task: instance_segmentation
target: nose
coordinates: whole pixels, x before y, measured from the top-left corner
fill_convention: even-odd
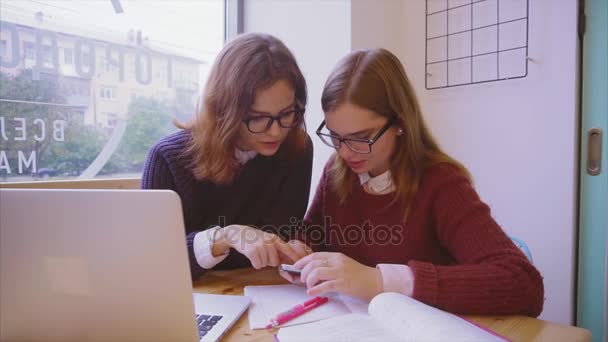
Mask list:
[[[342,159],[347,160],[351,159],[351,158],[355,152],[352,151],[345,143],[341,143],[339,148],[337,149],[338,153]]]
[[[273,137],[280,137],[282,132],[281,133],[282,129],[279,124],[278,121],[273,121],[273,122],[269,128],[266,132],[267,135]]]

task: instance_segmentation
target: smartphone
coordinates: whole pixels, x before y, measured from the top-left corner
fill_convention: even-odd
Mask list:
[[[292,265],[286,264],[281,264],[279,268],[281,270],[279,271],[287,272],[291,274],[295,274],[299,275],[301,274],[301,270],[296,268]]]

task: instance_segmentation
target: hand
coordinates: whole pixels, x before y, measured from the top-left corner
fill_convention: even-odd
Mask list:
[[[312,253],[312,250],[304,243],[298,240],[290,240],[288,243],[291,247],[294,252],[299,256],[298,260]],[[294,277],[293,275],[287,272],[283,272],[279,270],[280,276],[292,283],[300,285],[303,284],[299,281],[299,277],[297,276]],[[281,263],[287,263],[291,264],[294,262],[284,262],[282,259]]]
[[[336,292],[344,294],[364,300],[370,300],[378,294],[382,292],[383,288],[382,276],[378,269],[364,265],[341,253],[317,252],[304,257],[293,265],[297,268],[302,269],[302,273],[299,280],[308,287],[307,294],[310,296],[316,296],[331,292]]]
[[[269,266],[276,267],[283,261],[291,263],[295,262],[301,258],[300,254],[292,249],[291,245],[281,240],[279,236],[275,234],[265,232],[252,227],[241,225],[231,225],[223,228],[219,234],[221,240],[213,243],[219,248],[223,245],[236,250],[247,257],[255,269],[260,269]]]
[[[313,253],[312,249],[306,245],[306,244],[299,240],[291,240],[287,242],[287,243],[296,254],[298,257],[298,259],[291,262],[291,263],[295,262],[304,257],[308,255]]]

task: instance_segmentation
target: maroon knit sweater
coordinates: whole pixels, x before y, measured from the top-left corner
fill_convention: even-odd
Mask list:
[[[328,174],[332,158],[326,166],[305,220],[307,241],[314,249],[342,253],[368,266],[374,266],[381,263],[409,265],[415,275],[413,298],[450,312],[465,314],[521,314],[537,317],[542,311],[544,290],[542,277],[538,271],[515,245],[491,216],[489,207],[481,200],[469,181],[454,166],[444,163],[430,167],[423,176],[405,222],[403,218],[405,209],[401,201],[393,202],[394,194],[372,195],[365,192],[359,182],[353,184],[351,195],[345,203],[340,205]]]

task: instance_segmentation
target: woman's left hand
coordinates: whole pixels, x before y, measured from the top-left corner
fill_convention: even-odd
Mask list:
[[[315,296],[324,294],[328,292],[336,292],[348,295],[357,298],[370,301],[373,297],[382,292],[383,288],[382,277],[380,271],[374,267],[366,266],[341,253],[321,252],[317,252],[304,257],[294,264],[294,267],[302,270],[300,279],[308,288],[307,294],[310,296]]]

